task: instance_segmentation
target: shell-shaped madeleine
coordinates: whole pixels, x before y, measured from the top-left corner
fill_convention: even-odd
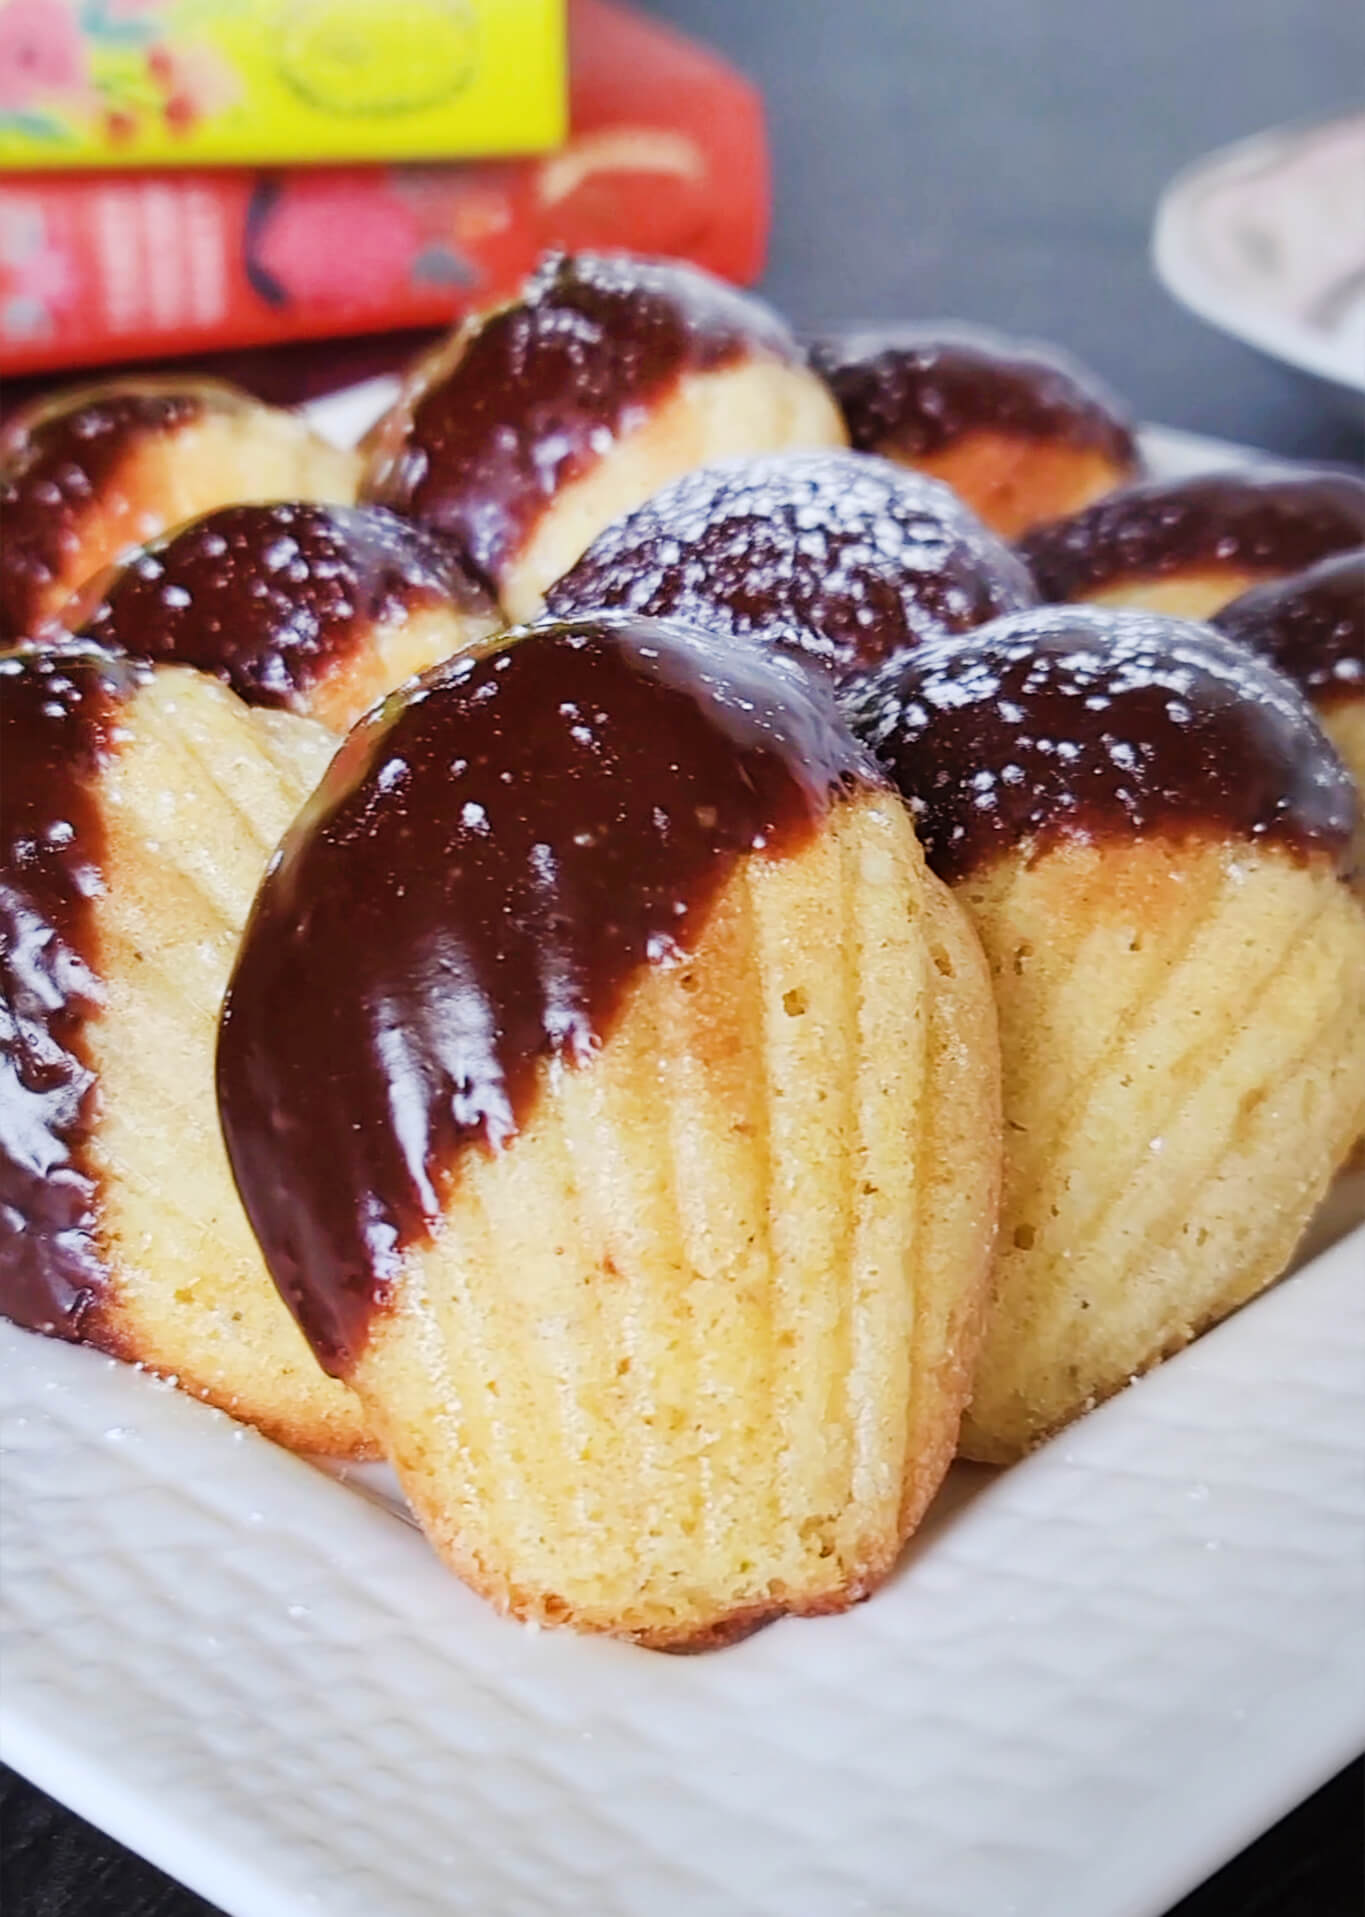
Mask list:
[[[956,323],[931,323],[848,333],[816,343],[811,361],[830,383],[857,448],[912,467],[948,483],[992,531],[1012,540],[1039,524],[1079,510],[1136,475],[1140,463],[1128,410],[1093,373],[1059,349]]]
[[[1212,622],[1225,633],[1273,662],[1303,689],[1360,793],[1365,796],[1365,546],[1361,545],[1280,580],[1258,587],[1223,607]],[[1357,885],[1365,885],[1365,807],[1358,820],[1353,855]]]
[[[911,803],[930,864],[951,883],[987,950],[999,1008],[1004,1097],[1005,1185],[994,1304],[962,1441],[968,1456],[1007,1462],[1197,1334],[1278,1276],[1365,1116],[1365,913],[1347,883],[1357,794],[1300,690],[1265,658],[1209,628],[1132,611],[1049,606],[919,649],[867,687],[861,720]]]
[[[262,886],[225,1001],[219,1052],[220,1107],[235,1175],[272,1270],[326,1364],[353,1383],[427,1533],[464,1579],[511,1613],[683,1650],[724,1642],[779,1614],[842,1609],[883,1578],[950,1461],[975,1353],[999,1191],[998,1059],[988,978],[964,914],[925,866],[908,812],[846,730],[824,681],[683,626],[607,615],[512,633],[417,680],[352,733]]]
[[[514,300],[476,315],[414,366],[396,403],[366,438],[362,497],[394,508],[450,538],[473,571],[489,583],[509,618],[529,619],[539,614],[547,587],[576,561],[600,531],[681,474],[727,457],[787,448],[843,445],[847,437],[833,397],[808,367],[786,326],[760,301],[683,262],[610,254],[548,254]]]
[[[89,581],[62,612],[63,623],[81,639],[135,659],[193,666],[224,681],[248,704],[299,712],[342,734],[391,689],[491,633],[498,624],[491,601],[441,539],[383,510],[299,500],[231,505],[194,519]]]
[[[1019,546],[1046,601],[1088,601],[1114,608],[1137,608],[1191,620],[1207,619],[1245,592],[1365,543],[1365,479],[1351,473],[1310,467],[1264,465],[1140,483],[1114,491],[1076,513],[1034,528]]]
[[[14,416],[0,436],[0,514],[7,530],[0,562],[0,634],[7,642],[36,632],[85,581],[128,549],[215,507],[238,500],[317,499],[344,502],[355,498],[359,468],[357,454],[336,448],[313,432],[300,416],[257,402],[244,392],[215,380],[130,376],[53,395]]]
[[[961,1442],[969,1457],[1007,1462],[1186,1342],[1276,1279],[1365,1120],[1365,913],[1325,859],[1303,860],[1277,848],[1221,843],[1173,845],[1159,839],[1096,846],[1065,844],[1031,860],[1004,858],[958,886],[989,958],[1000,1015],[1007,1145],[995,1299]]]
[[[252,711],[220,684],[190,669],[131,667],[90,652],[13,655],[0,688],[8,745],[23,751],[33,819],[16,820],[19,835],[39,823],[26,846],[6,834],[7,889],[33,939],[5,970],[6,1045],[16,1035],[15,1075],[0,1127],[0,1175],[24,1224],[0,1243],[0,1308],[37,1329],[55,1331],[145,1365],[298,1449],[354,1455],[369,1448],[357,1398],[321,1370],[270,1281],[234,1188],[217,1121],[213,1067],[217,1019],[239,936],[272,848],[325,767],[335,742],[319,725],[289,713]],[[62,882],[52,851],[74,846],[77,902],[44,924],[43,905],[61,905]],[[50,1172],[43,1184],[23,1179],[37,1137]],[[82,750],[76,720],[104,700],[100,739],[89,722]],[[39,991],[29,965],[48,968]],[[63,1190],[78,1201],[60,1216]]]
[[[87,1032],[102,1107],[91,1150],[101,1196],[101,1237],[114,1282],[99,1321],[110,1344],[297,1449],[349,1455],[369,1448],[357,1399],[320,1369],[270,1281],[238,1200],[222,1143],[212,1085],[217,1018],[240,934],[270,853],[327,764],[335,741],[320,728],[291,714],[250,711],[220,685],[188,669],[160,669],[127,711],[127,737],[103,780],[108,840],[105,888],[96,917],[107,1003]]]
[[[945,1471],[976,1345],[995,1214],[999,1136],[991,1011],[980,951],[946,891],[924,870],[903,810],[885,794],[843,804],[811,845],[785,857],[744,859],[711,910],[701,942],[678,966],[645,971],[603,1051],[585,1070],[548,1070],[528,1127],[502,1154],[468,1159],[431,1243],[409,1249],[391,1309],[376,1318],[353,1380],[431,1538],[465,1579],[505,1610],[677,1649],[723,1642],[781,1613],[843,1609],[882,1581]]]

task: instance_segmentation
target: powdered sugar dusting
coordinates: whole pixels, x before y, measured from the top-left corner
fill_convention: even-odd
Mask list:
[[[309,687],[371,640],[376,624],[401,620],[421,606],[444,604],[462,612],[491,612],[491,603],[448,548],[432,534],[382,509],[288,502],[227,506],[187,525],[142,554],[111,583],[83,626],[83,636],[138,658],[194,665],[221,677],[251,704],[299,706]]]
[[[935,633],[961,631],[1034,601],[1027,572],[945,486],[875,458],[847,452],[785,453],[727,463],[688,474],[604,532],[546,597],[551,613],[566,616],[600,608],[620,608],[680,619],[735,638],[751,638],[820,661],[844,682]]]
[[[916,811],[929,862],[950,879],[1031,841],[1159,834],[1265,839],[1346,857],[1354,818],[1354,787],[1296,687],[1264,660],[1209,628],[1141,612],[1058,606],[1001,619],[967,636],[933,641],[864,685],[854,700],[854,726],[881,757]]]

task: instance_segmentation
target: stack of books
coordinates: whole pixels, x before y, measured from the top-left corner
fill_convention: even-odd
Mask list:
[[[757,276],[767,233],[768,169],[761,105],[751,85],[708,50],[609,0],[321,0],[6,0],[0,23],[0,368],[11,374],[440,323],[512,288],[547,247],[621,248],[686,257],[742,283]]]

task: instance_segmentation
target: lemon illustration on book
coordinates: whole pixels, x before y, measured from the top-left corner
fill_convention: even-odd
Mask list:
[[[280,72],[290,86],[313,105],[334,113],[358,116],[413,112],[440,104],[467,85],[475,69],[477,50],[477,19],[469,0],[403,0],[402,6],[386,6],[375,0],[287,0],[281,11]]]

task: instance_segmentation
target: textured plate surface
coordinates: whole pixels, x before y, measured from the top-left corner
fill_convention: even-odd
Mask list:
[[[374,1470],[340,1483],[139,1372],[0,1324],[0,1403],[4,1450],[0,1722],[10,1763],[237,1917],[540,1917],[845,1917],[1153,1917],[1365,1743],[1365,1230],[1359,1230],[1193,1348],[1006,1474],[959,1466],[890,1586],[848,1617],[782,1624],[709,1658],[671,1659],[500,1621],[438,1566]],[[1221,450],[1163,435],[1148,447],[1161,469],[1211,464]]]

